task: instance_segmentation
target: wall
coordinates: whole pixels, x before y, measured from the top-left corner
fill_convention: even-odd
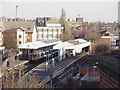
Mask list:
[[[80,21],[67,21],[69,25],[69,28],[73,28],[71,27],[75,28],[82,25],[84,23]],[[57,21],[47,21],[48,24],[53,23],[60,23]]]
[[[37,41],[37,35],[36,26],[34,24],[34,29],[32,35],[32,42]]]
[[[38,35],[37,36],[37,40],[46,39],[53,39],[58,38],[59,40],[62,29],[62,27],[37,27]]]
[[[25,31],[21,29],[17,29],[17,45],[24,44],[25,42]],[[21,37],[22,38],[19,37],[20,35]],[[21,43],[20,44],[20,42],[21,42]]]

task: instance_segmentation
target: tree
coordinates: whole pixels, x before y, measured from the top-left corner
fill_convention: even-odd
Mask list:
[[[2,73],[2,86],[3,90],[5,88],[48,88],[50,87],[46,84],[38,85],[40,81],[39,77],[36,75],[27,75],[23,78],[22,76],[21,79],[19,77],[19,70],[17,69],[12,69],[10,70],[3,68]],[[20,74],[22,75],[22,73]]]
[[[12,33],[11,30],[6,30],[5,32],[4,30],[3,37],[3,44],[7,49],[16,48],[17,48],[17,38],[16,40],[17,35],[17,33],[16,35],[17,31],[15,29]]]
[[[92,42],[95,41],[99,40],[101,37],[101,35],[96,32],[88,31],[86,31],[85,34],[85,39]]]
[[[100,39],[91,44],[91,53],[92,53],[98,56],[105,55],[103,54],[109,53],[110,48],[110,44],[106,41],[102,40],[104,39]]]
[[[109,46],[106,44],[98,44],[97,46],[96,44],[95,50],[95,54],[98,55],[103,55],[109,52]]]
[[[69,26],[66,20],[66,14],[64,8],[62,8],[61,16],[60,19],[60,23],[63,28],[63,30],[61,36],[60,36],[62,41],[66,41],[74,39],[74,37],[73,37],[69,28]]]
[[[76,31],[77,30],[72,30],[72,34],[74,37],[75,38],[84,38],[84,34],[83,31],[78,30]]]

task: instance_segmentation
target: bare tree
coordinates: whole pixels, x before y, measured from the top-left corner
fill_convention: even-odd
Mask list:
[[[102,55],[108,53],[109,53],[109,46],[105,44],[98,44],[95,48],[95,54],[98,55]]]
[[[72,34],[74,37],[75,38],[84,38],[85,34],[84,36],[83,29],[82,31],[78,30],[80,31],[72,30]]]
[[[17,71],[14,69],[10,70],[10,71],[4,68],[2,70],[2,88],[14,88],[18,87],[16,84],[16,79],[17,81],[16,75]]]
[[[101,35],[96,32],[88,31],[86,31],[85,34],[85,39],[92,42],[95,41],[99,40],[101,37]]]
[[[20,80],[19,75],[19,70],[17,69],[11,69],[9,72],[8,69],[4,69],[3,71],[2,69],[2,88],[48,88],[50,87],[46,84],[43,84],[39,86],[38,87],[39,81],[40,80],[38,76],[34,75],[31,76],[27,75],[26,76],[24,79],[22,77]]]
[[[92,53],[99,56],[103,55],[110,52],[110,44],[109,43],[104,41],[105,40],[100,39],[99,40],[91,44],[91,53]]]
[[[16,40],[17,37],[16,30],[11,30],[13,31],[10,30],[6,30],[3,34],[3,44],[6,48],[10,49],[11,48],[16,48],[17,46],[17,38]]]
[[[69,28],[69,26],[66,20],[66,14],[64,9],[62,7],[62,10],[60,20],[60,24],[62,25],[63,29],[61,36],[60,36],[62,41],[65,41],[70,40],[75,38],[73,37]]]

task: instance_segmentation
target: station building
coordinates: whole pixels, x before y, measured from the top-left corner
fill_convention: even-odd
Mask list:
[[[76,56],[74,55],[79,54],[83,52],[89,52],[91,43],[86,41],[87,40],[79,39],[74,39],[76,40],[71,40],[57,44],[58,45],[53,46],[53,49],[59,49],[59,53],[60,52],[58,57],[60,61],[64,59],[69,56]]]

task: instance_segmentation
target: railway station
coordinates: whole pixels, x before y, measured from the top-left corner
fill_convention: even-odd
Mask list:
[[[39,60],[40,58],[42,62],[42,59],[44,59],[44,61],[47,60],[54,58],[57,61],[61,61],[68,57],[75,56],[77,54],[79,54],[83,52],[89,52],[90,48],[90,44],[91,46],[90,42],[85,41],[87,40],[79,39],[71,40],[63,42],[57,39],[52,39],[48,40],[44,40],[33,42],[28,43],[20,45],[18,48],[19,48],[19,55],[20,59],[26,59],[24,60],[34,61],[34,62]]]
[[[54,78],[53,81],[53,84],[57,82],[54,79],[59,79],[59,80],[57,81],[62,80],[61,77],[64,78],[67,76],[62,77],[64,76],[61,75],[63,75],[63,71],[66,70],[67,73],[64,73],[70,75],[72,74],[70,73],[68,74],[69,68],[71,73],[71,70],[73,71],[77,71],[78,67],[77,69],[77,61],[83,57],[86,56],[89,51],[90,47],[91,44],[85,40],[81,39],[77,39],[75,40],[63,42],[61,42],[55,45],[53,45],[52,49],[57,51],[58,53],[56,57],[57,57],[58,62],[57,63],[55,59],[54,62],[52,62],[53,58],[49,59],[51,58],[45,58],[45,61],[44,62],[40,64],[36,67],[31,70],[30,70],[28,74],[33,75],[38,75],[41,80],[43,83],[47,83],[48,82],[49,84],[50,78],[50,74],[52,73]],[[73,67],[76,67],[76,70],[73,70],[72,66]],[[84,63],[86,61],[85,59]]]
[[[53,50],[53,46],[57,44],[63,42],[58,39],[51,39],[49,40],[44,40],[33,42],[28,43],[20,45],[18,48],[19,48],[19,55],[20,59],[24,59],[32,61],[30,62],[34,61],[34,62],[40,59],[46,60],[45,59],[47,58],[45,57],[50,58],[51,58],[53,54],[55,56],[54,54],[59,52],[55,51],[57,50]]]

